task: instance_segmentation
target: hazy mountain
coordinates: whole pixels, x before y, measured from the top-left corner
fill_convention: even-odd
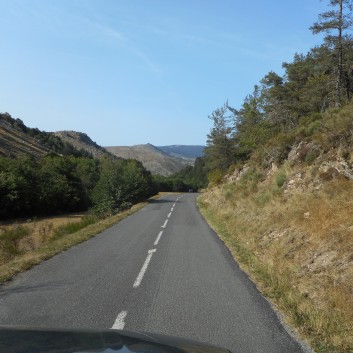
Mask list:
[[[205,146],[199,145],[170,145],[168,146],[157,146],[157,148],[168,154],[168,155],[180,158],[194,159],[198,157],[202,157],[204,154],[204,150]]]
[[[187,165],[193,165],[194,159],[177,158],[169,155],[158,148],[150,144],[142,144],[144,145],[126,146],[113,146],[105,147],[106,150],[119,157],[127,159],[128,158],[135,159],[141,162],[147,170],[149,170],[153,174],[157,174],[167,176],[171,175],[181,170]]]

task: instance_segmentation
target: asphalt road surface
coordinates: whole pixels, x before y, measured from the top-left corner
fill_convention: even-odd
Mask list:
[[[10,282],[0,287],[0,325],[21,325],[41,327],[119,329],[151,332],[183,337],[228,348],[233,352],[252,353],[281,353],[304,352],[304,348],[288,334],[270,305],[258,292],[253,284],[240,269],[216,234],[209,228],[196,208],[196,194],[165,196],[150,203],[143,209],[92,239],[70,249],[17,276]]]

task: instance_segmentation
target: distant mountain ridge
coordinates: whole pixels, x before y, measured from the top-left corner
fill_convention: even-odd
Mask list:
[[[36,158],[40,158],[50,153],[62,155],[69,155],[98,158],[105,156],[116,158],[135,159],[141,162],[147,170],[154,174],[169,176],[179,171],[189,165],[194,165],[195,158],[202,156],[203,146],[174,145],[157,147],[151,144],[142,144],[129,147],[125,146],[113,146],[104,148],[96,143],[86,134],[82,132],[70,131],[47,132],[34,128],[30,128],[25,125],[22,120],[12,118],[10,114],[6,113],[0,113],[0,156],[15,158],[22,154],[26,154],[31,155]]]
[[[204,156],[204,150],[205,146],[199,145],[170,145],[166,146],[157,146],[157,148],[168,154],[168,155],[180,158],[194,159],[200,157]]]
[[[144,166],[148,170],[153,174],[168,176],[173,174],[179,171],[184,168],[188,165],[193,165],[195,159],[186,157],[181,155],[178,157],[174,156],[151,144],[142,144],[144,145],[126,146],[111,146],[105,147],[105,149],[117,156],[123,158],[131,158],[139,160]]]

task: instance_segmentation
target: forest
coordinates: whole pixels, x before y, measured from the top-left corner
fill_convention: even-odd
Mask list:
[[[28,155],[23,155],[13,159],[2,157],[0,161],[0,219],[24,217],[42,216],[81,211],[87,211],[90,207],[98,217],[105,217],[132,206],[133,204],[150,196],[156,192],[150,173],[145,170],[141,163],[135,160],[124,160],[105,157],[100,160],[84,157],[76,157],[72,155],[59,156],[53,153],[38,160]]]

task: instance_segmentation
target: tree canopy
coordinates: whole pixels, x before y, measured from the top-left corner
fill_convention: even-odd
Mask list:
[[[325,33],[324,42],[320,45],[313,48],[306,54],[295,54],[292,62],[284,62],[282,66],[285,74],[280,75],[272,71],[266,74],[254,88],[253,92],[246,96],[240,108],[229,107],[228,102],[214,111],[210,117],[213,121],[213,126],[208,136],[205,161],[208,174],[217,172],[225,174],[231,165],[248,159],[256,153],[265,162],[277,161],[284,157],[290,146],[299,139],[306,138],[322,127],[322,113],[329,109],[338,107],[348,104],[351,100],[353,89],[353,43],[351,32],[353,21],[352,15],[353,5],[353,0],[329,0],[329,4],[332,9],[319,15],[319,20],[310,28],[314,34],[319,33]]]

